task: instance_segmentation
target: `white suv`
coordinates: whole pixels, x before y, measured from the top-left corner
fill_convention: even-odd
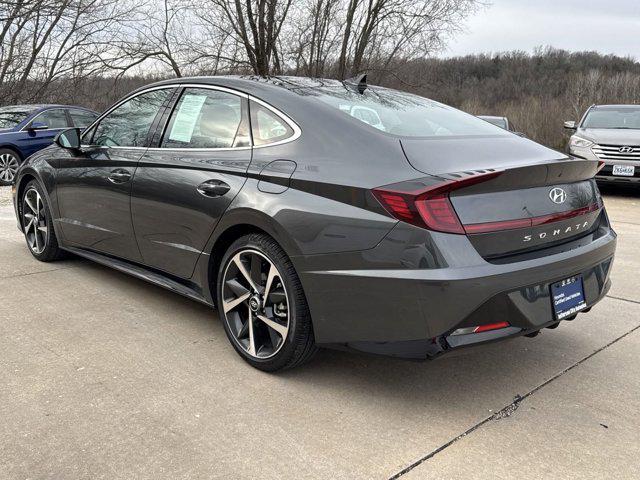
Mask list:
[[[587,111],[578,125],[573,121],[564,122],[564,127],[575,132],[570,138],[569,147],[570,154],[580,158],[604,161],[604,166],[596,177],[598,181],[617,182],[640,182],[640,105],[593,105]]]

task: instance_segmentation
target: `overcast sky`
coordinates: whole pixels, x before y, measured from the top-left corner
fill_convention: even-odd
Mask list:
[[[536,46],[551,46],[572,51],[593,50],[606,54],[612,53],[624,56],[631,56],[640,61],[640,0],[484,0],[489,4],[466,21],[466,32],[457,34],[450,42],[447,50],[441,53],[442,57],[481,53],[506,51],[515,49],[531,52]]]

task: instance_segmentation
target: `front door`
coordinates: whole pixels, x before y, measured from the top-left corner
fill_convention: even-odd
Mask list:
[[[190,87],[184,89],[155,148],[148,149],[140,160],[133,184],[131,204],[133,222],[139,247],[145,264],[182,278],[191,278],[197,261],[216,224],[246,181],[246,172],[251,160],[251,151],[246,96],[219,89]]]
[[[23,153],[25,158],[38,151],[52,144],[55,137],[59,132],[71,126],[67,112],[61,108],[51,108],[35,116],[33,120],[24,128],[19,143],[20,149]],[[41,127],[46,125],[46,128],[34,129],[29,128],[33,124],[42,124]]]
[[[141,261],[131,220],[130,199],[131,189],[138,162],[147,149],[154,122],[160,115],[173,92],[171,88],[154,90],[137,95],[116,106],[83,136],[83,143],[87,143],[79,153],[66,156],[60,155],[56,180],[56,187],[60,217],[58,221],[66,241],[75,246],[136,261]]]

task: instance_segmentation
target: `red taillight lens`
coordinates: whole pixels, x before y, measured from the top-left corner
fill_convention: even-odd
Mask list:
[[[437,194],[432,196],[428,193],[421,193],[417,195],[409,193],[374,188],[373,193],[387,211],[398,219],[417,226],[431,230],[450,233],[464,234],[464,230],[446,194]]]
[[[509,326],[509,322],[498,322],[496,323],[483,325],[479,326],[474,329],[474,333],[478,333],[482,332],[495,330],[505,328]]]
[[[429,230],[458,234],[464,234],[465,231],[449,199],[449,193],[454,190],[490,180],[498,176],[502,172],[492,172],[484,174],[476,175],[457,180],[446,181],[442,183],[416,191],[408,191],[396,190],[392,186],[373,189],[373,194],[388,212],[398,219]]]
[[[464,234],[464,230],[452,205],[447,194],[441,194],[435,196],[416,200],[416,207],[422,219],[429,229],[439,231],[460,234]]]
[[[494,323],[477,326],[461,328],[457,329],[450,334],[452,336],[465,335],[478,333],[497,330],[509,327],[511,325],[507,322],[498,322]]]

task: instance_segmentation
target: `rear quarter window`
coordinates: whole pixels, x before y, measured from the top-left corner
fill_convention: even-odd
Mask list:
[[[286,140],[294,135],[294,130],[284,119],[268,108],[254,101],[250,101],[251,118],[251,122],[253,141],[255,146],[268,145]]]

